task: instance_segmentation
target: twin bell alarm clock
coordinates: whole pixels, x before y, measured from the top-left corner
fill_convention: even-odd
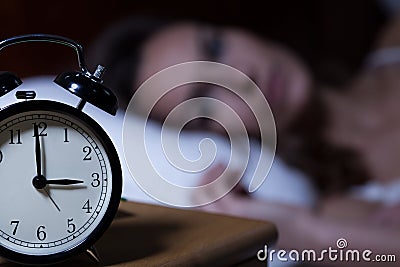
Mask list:
[[[121,196],[122,180],[120,161],[114,145],[105,131],[97,122],[82,110],[87,102],[110,114],[115,115],[117,110],[117,100],[114,94],[102,84],[101,76],[105,68],[99,65],[93,75],[89,72],[84,63],[82,46],[74,41],[60,36],[37,34],[13,37],[0,42],[0,50],[8,46],[25,42],[50,42],[65,45],[74,49],[77,55],[80,71],[65,72],[57,76],[53,82],[81,99],[76,106],[49,100],[37,100],[35,89],[27,91],[18,91],[18,87],[22,82],[15,74],[8,72],[0,72],[0,97],[9,94],[15,94],[15,103],[0,109],[0,256],[12,261],[25,264],[50,264],[64,260],[74,255],[87,251],[92,257],[96,257],[94,244],[108,228],[116,213]]]

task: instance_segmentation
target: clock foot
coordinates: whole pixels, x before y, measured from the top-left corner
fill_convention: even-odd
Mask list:
[[[94,261],[97,263],[100,263],[101,261],[96,248],[94,247],[96,246],[94,246],[90,247],[90,248],[86,250],[86,254]]]

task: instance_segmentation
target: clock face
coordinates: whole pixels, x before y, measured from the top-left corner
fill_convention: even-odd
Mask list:
[[[112,143],[104,132],[91,118],[79,111],[66,105],[49,101],[31,101],[16,104],[1,112],[0,131],[0,253],[12,260],[31,263],[48,263],[60,260],[91,245],[104,231],[110,223],[117,209],[121,192],[121,173],[118,158]]]

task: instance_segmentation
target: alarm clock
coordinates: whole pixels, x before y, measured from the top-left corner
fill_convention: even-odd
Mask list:
[[[83,111],[84,106],[89,103],[112,115],[117,113],[117,100],[114,94],[102,84],[101,76],[105,68],[99,65],[93,75],[88,71],[84,62],[82,46],[70,39],[54,35],[34,34],[15,37],[0,41],[0,50],[10,45],[25,42],[51,42],[69,46],[76,50],[80,71],[64,72],[55,78],[54,82],[79,98],[79,102],[75,106],[52,100],[36,100],[36,88],[26,91],[18,91],[18,87],[22,82],[15,74],[8,72],[0,73],[0,97],[15,91],[16,102],[0,109],[0,256],[12,261],[25,264],[49,264],[61,261],[85,251],[98,260],[94,247],[95,243],[110,225],[117,211],[121,196],[122,184],[122,177],[120,161],[114,145],[105,131],[96,121]]]

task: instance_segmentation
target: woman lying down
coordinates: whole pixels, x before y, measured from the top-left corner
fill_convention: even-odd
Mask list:
[[[132,20],[112,27],[96,42],[102,44],[94,50],[97,62],[108,67],[109,72],[105,82],[115,89],[125,108],[139,86],[150,77],[160,71],[176,64],[195,60],[219,62],[239,70],[252,79],[268,102],[275,119],[277,135],[277,158],[265,182],[254,195],[246,193],[246,177],[237,187],[224,197],[201,208],[209,211],[276,222],[279,232],[278,247],[301,250],[310,249],[322,250],[336,245],[337,239],[344,238],[352,249],[370,250],[375,254],[393,254],[400,260],[400,165],[397,161],[400,157],[400,91],[398,87],[400,80],[400,20],[393,21],[384,31],[376,43],[376,51],[371,53],[364,68],[345,86],[339,90],[317,85],[306,67],[294,53],[271,41],[265,40],[241,29],[186,22],[162,24]],[[168,116],[178,105],[194,97],[214,98],[228,105],[242,120],[248,134],[257,141],[267,129],[260,129],[252,112],[264,105],[255,91],[234,92],[208,84],[200,86],[193,83],[183,85],[169,91],[155,104],[150,114],[151,120],[162,121],[168,119],[169,125],[183,127],[180,116]],[[200,119],[191,121],[185,127],[192,130],[215,133],[223,140],[226,133],[221,125],[213,121],[225,121],[227,114],[221,105],[205,111],[212,120]],[[206,184],[219,176],[226,166],[224,161],[216,162],[202,174],[200,184]],[[149,90],[140,95],[139,103],[145,103],[135,109],[136,115],[144,115],[146,104],[157,92]],[[227,188],[215,187],[204,194],[195,194],[188,197],[199,200],[218,194]],[[327,262],[328,265],[369,266],[380,265],[379,262]],[[179,114],[193,114],[194,118],[204,109],[187,105],[181,108]],[[245,94],[249,102],[247,107],[235,94]],[[239,174],[234,171],[223,174],[235,180]],[[397,266],[395,262],[387,262],[384,266]],[[291,168],[299,169],[305,176]]]

